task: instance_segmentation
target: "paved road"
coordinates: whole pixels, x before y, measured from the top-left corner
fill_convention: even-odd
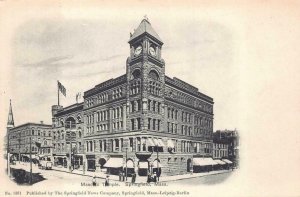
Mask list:
[[[89,184],[92,183],[92,177],[86,176],[82,176],[59,171],[51,170],[43,170],[38,168],[37,166],[33,165],[32,173],[36,174],[40,174],[43,178],[44,179],[40,181],[33,184],[35,185],[39,185],[43,186],[44,183],[47,182],[47,184],[52,184],[56,185],[65,184],[67,183],[76,186],[81,186],[81,183],[85,183]],[[30,168],[28,163],[24,164],[18,164],[15,166],[11,166],[12,168],[21,169],[19,168],[26,170],[28,173]],[[97,183],[101,184],[104,183],[104,179],[97,178]],[[110,184],[117,183],[118,182],[110,180]]]
[[[231,174],[237,172],[235,171],[231,172],[228,172],[220,174],[210,175],[201,177],[197,177],[188,179],[179,180],[168,182],[168,185],[187,185],[191,186],[202,185],[207,185],[218,184],[223,182],[227,179],[230,178]]]
[[[73,174],[68,173],[54,170],[43,170],[38,168],[37,166],[33,165],[33,173],[41,175],[44,179],[40,181],[33,184],[43,186],[44,183],[58,185],[62,184],[62,185],[67,183],[72,185],[75,186],[81,186],[82,183],[85,183],[90,184],[92,181],[92,177]],[[167,182],[167,185],[171,186],[174,185],[188,185],[192,186],[203,185],[209,185],[221,183],[227,179],[234,173],[236,173],[236,171],[231,172],[231,171],[221,174],[209,175],[201,177],[198,177]],[[13,168],[17,168],[17,169],[21,168],[29,172],[29,163],[26,163],[22,164],[18,164],[15,166],[10,166]],[[117,184],[121,186],[122,186],[126,183],[122,182],[121,182],[110,180],[111,185],[112,184]],[[97,178],[97,183],[102,184],[104,183],[104,179]],[[145,181],[146,183],[146,178]]]

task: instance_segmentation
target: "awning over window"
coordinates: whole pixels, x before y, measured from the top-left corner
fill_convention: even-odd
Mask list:
[[[162,167],[162,163],[161,165],[159,161],[158,163],[156,159],[153,163],[153,168],[161,168]]]
[[[174,148],[175,146],[172,140],[169,139],[167,142],[168,149],[169,148]]]
[[[193,158],[193,165],[196,166],[207,166],[212,165],[216,165],[219,164],[212,159],[212,158]]]
[[[104,167],[115,168],[119,168],[123,166],[123,158],[110,158],[104,165]]]
[[[155,145],[152,139],[151,138],[147,138],[147,140],[149,144],[149,146],[153,146],[154,148]]]
[[[134,165],[132,160],[128,160],[127,163],[127,168],[134,168]],[[124,167],[126,167],[125,165]]]
[[[231,160],[226,159],[222,159],[222,161],[228,163],[228,164],[232,164],[234,162],[229,161]]]
[[[157,145],[159,147],[164,147],[165,146],[161,139],[153,139],[155,147]]]
[[[220,165],[225,165],[227,163],[218,159],[215,159],[217,160],[213,160]]]
[[[148,162],[139,162],[139,168],[142,169],[148,169]]]
[[[165,144],[163,143],[162,139],[158,139],[158,143],[160,147],[165,147]]]

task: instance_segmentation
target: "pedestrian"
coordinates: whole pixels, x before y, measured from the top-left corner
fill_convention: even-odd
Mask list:
[[[120,170],[119,173],[119,181],[121,181],[122,177],[122,170]]]
[[[153,179],[154,182],[157,182],[157,176],[156,172],[154,172]]]
[[[122,175],[122,181],[125,181],[125,172],[123,170]]]
[[[132,181],[130,182],[135,183],[136,179],[136,175],[135,171],[132,175]]]
[[[109,175],[107,175],[105,181],[105,186],[109,186]]]
[[[96,176],[94,176],[92,180],[92,185],[95,186],[96,186]]]
[[[158,183],[161,175],[161,169],[159,168],[157,172],[157,181]]]
[[[151,180],[151,176],[150,172],[148,172],[147,178],[147,182],[148,184]]]

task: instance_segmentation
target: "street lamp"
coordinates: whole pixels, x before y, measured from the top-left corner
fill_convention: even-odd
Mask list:
[[[29,179],[31,185],[32,183],[32,138],[30,135],[30,181]]]
[[[127,152],[128,148],[126,146],[125,150],[126,152],[126,158],[125,163],[126,173],[125,171],[126,175],[126,182],[127,180]]]

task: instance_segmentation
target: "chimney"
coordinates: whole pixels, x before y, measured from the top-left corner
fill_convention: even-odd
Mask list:
[[[43,121],[40,121],[40,124],[44,124]]]

